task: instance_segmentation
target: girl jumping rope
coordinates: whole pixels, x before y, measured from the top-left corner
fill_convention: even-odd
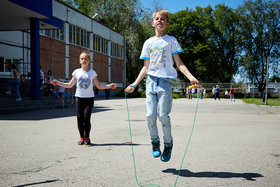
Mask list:
[[[56,85],[67,88],[72,88],[77,81],[77,86],[75,95],[76,99],[76,106],[77,118],[78,128],[80,135],[80,141],[78,141],[78,145],[90,145],[91,143],[90,138],[91,122],[90,122],[92,107],[93,109],[94,99],[93,82],[98,89],[109,89],[107,88],[116,89],[117,85],[113,83],[105,85],[100,85],[100,84],[97,78],[97,74],[94,70],[90,69],[90,55],[88,51],[83,51],[80,55],[80,60],[81,68],[75,70],[72,74],[73,76],[69,83],[63,83],[56,80],[52,81],[51,80],[51,84]]]
[[[174,59],[177,67],[190,81],[195,87],[199,87],[199,82],[189,71],[180,59],[179,53],[183,52],[176,38],[165,33],[166,28],[169,26],[169,19],[170,15],[167,10],[154,11],[152,25],[155,29],[155,36],[145,41],[140,58],[140,59],[144,60],[144,65],[134,83],[128,86],[124,91],[131,94],[147,73],[146,84],[146,107],[147,111],[146,115],[152,146],[152,155],[155,157],[161,157],[161,161],[166,162],[170,160],[173,146],[173,140],[171,132],[171,124],[169,114],[171,112],[172,102],[172,79],[177,78],[177,73],[173,65],[174,64],[173,59]],[[160,145],[160,139],[158,135],[158,130],[156,122],[157,120],[157,115],[162,125],[164,146],[163,154],[161,154]]]

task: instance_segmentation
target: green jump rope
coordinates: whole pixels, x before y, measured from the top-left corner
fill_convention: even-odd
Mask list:
[[[132,136],[131,128],[130,117],[128,105],[127,98],[128,93],[125,92],[126,107],[128,116],[129,127],[130,135],[131,148],[133,160],[134,172],[135,177],[137,185],[142,187],[149,186],[154,186],[161,187],[160,185],[154,184],[149,184],[143,185],[138,182],[137,174],[136,169],[135,159],[133,147]],[[195,124],[196,117],[197,111],[199,100],[199,95],[201,94],[197,94],[197,101],[195,111],[193,123],[189,138],[187,144],[180,167],[179,171],[174,184],[174,187],[176,186],[178,179],[180,175],[183,163],[186,156],[187,150],[189,146],[190,142],[193,132]]]

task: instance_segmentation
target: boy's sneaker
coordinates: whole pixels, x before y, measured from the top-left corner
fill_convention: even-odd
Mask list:
[[[11,95],[11,91],[6,91],[5,93],[9,95]]]
[[[17,98],[16,101],[22,101],[22,98]]]
[[[152,143],[152,154],[154,158],[155,156],[155,158],[160,156],[161,154],[160,145],[160,141],[154,140],[150,143]]]
[[[166,162],[168,162],[170,160],[171,156],[172,148],[173,148],[173,144],[172,143],[168,145],[164,145],[164,150],[162,155],[161,156],[161,161]]]
[[[78,141],[78,145],[84,145],[84,138],[80,138],[80,141]]]
[[[84,140],[84,144],[87,145],[91,145],[91,142],[89,138],[85,138]]]

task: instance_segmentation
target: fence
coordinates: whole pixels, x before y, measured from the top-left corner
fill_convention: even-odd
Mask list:
[[[221,95],[223,96],[224,95],[226,90],[229,91],[231,87],[233,87],[235,92],[235,97],[239,98],[248,97],[252,97],[254,93],[254,97],[262,97],[263,93],[259,92],[257,87],[255,84],[253,87],[252,83],[248,82],[244,83],[243,82],[237,83],[231,82],[233,83],[200,83],[201,87],[206,90],[206,93],[211,94],[212,92],[213,86],[215,89],[217,85],[219,86]],[[183,81],[179,80],[175,80],[174,82],[173,80],[172,91],[175,93],[177,93],[181,95],[185,95],[187,87],[191,85],[191,83],[187,83]],[[268,93],[269,97],[279,97],[280,95],[280,83],[269,83],[268,88]]]

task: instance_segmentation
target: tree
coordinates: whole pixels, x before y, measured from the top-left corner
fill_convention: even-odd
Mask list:
[[[280,0],[258,0],[254,2],[250,0],[245,2],[243,6],[239,7],[238,10],[242,18],[241,20],[241,24],[243,47],[244,52],[241,58],[241,65],[243,66],[251,81],[254,79],[259,91],[263,92],[266,86],[266,82],[267,62],[271,65],[279,62],[280,20]]]
[[[236,73],[238,65],[239,47],[239,32],[238,27],[239,21],[239,17],[234,10],[222,5],[218,5],[214,10],[209,6],[205,8],[198,7],[193,11],[186,10],[177,12],[177,13],[171,16],[171,25],[168,30],[168,33],[176,37],[183,48],[184,52],[181,56],[182,60],[194,75],[203,82],[230,82],[234,74]]]
[[[276,75],[272,76],[269,80],[269,82],[279,82],[280,84],[280,77],[278,76],[274,76]]]

